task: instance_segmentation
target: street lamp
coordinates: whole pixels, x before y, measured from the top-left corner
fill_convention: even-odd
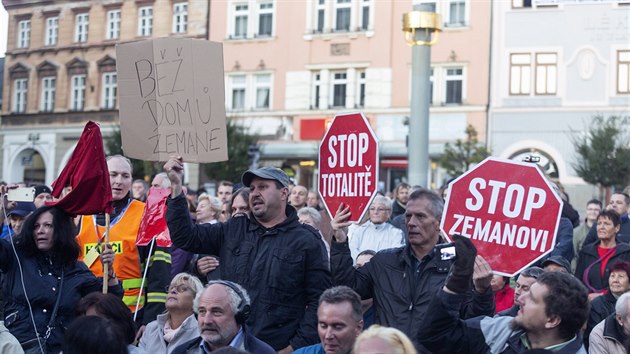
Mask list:
[[[408,145],[408,177],[410,185],[419,185],[428,189],[429,153],[429,111],[431,90],[430,81],[430,65],[431,61],[430,46],[437,42],[439,33],[442,29],[442,16],[434,12],[430,4],[421,4],[414,6],[414,11],[403,14],[403,28],[406,43],[412,47],[412,79]]]

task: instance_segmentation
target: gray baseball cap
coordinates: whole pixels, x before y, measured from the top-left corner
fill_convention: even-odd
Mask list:
[[[283,186],[288,188],[290,182],[289,178],[285,172],[275,167],[266,166],[260,168],[246,171],[242,176],[241,180],[244,186],[250,187],[252,180],[256,177],[269,180],[273,180],[277,181],[283,185]]]

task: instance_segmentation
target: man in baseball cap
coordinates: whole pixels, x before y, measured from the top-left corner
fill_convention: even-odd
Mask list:
[[[12,235],[16,235],[20,233],[23,223],[27,216],[31,214],[36,208],[33,202],[16,202],[15,207],[9,211],[8,216],[7,214],[10,224],[10,231],[2,234],[2,238],[7,237],[11,233]]]
[[[561,256],[552,256],[545,260],[542,264],[545,271],[558,271],[567,273],[571,273],[570,264],[568,260]]]
[[[246,171],[242,176],[242,182],[244,186],[249,187],[252,181],[255,177],[268,180],[274,180],[281,184],[283,187],[288,188],[290,183],[290,179],[284,171],[275,167],[266,166],[260,168]]]

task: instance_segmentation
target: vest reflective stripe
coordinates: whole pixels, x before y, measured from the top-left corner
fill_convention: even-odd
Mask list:
[[[131,279],[126,279],[122,281],[122,286],[124,290],[140,288],[142,284],[142,278],[135,278]]]
[[[152,266],[154,261],[162,261],[168,264],[171,264],[171,256],[169,253],[162,251],[156,250],[154,254],[150,258],[149,266],[151,267]]]
[[[130,308],[135,308],[136,305],[138,300],[138,296],[125,296],[127,295],[123,296],[122,301]],[[144,297],[142,297],[140,303],[140,309],[144,304],[145,302]]]
[[[139,255],[135,242],[144,209],[144,203],[134,200],[130,204],[117,223],[110,227],[110,242],[118,242],[122,243],[122,249],[121,254],[117,252],[114,264],[114,270],[119,280],[123,282],[124,295],[129,298],[133,297],[136,300],[128,300],[127,304],[132,312],[141,309],[145,301],[141,301],[139,308],[136,310],[137,297],[139,293],[140,282],[136,283],[131,282],[134,286],[125,286],[125,281],[138,279],[142,278]],[[106,229],[100,225],[95,228],[94,220],[92,215],[86,215],[81,218],[81,227],[77,239],[81,249],[83,251],[86,245],[97,242],[96,228],[98,229],[98,233],[101,237]],[[102,276],[102,265],[98,259],[88,268],[98,277]],[[79,260],[83,260],[84,253],[81,255]]]
[[[167,293],[157,292],[150,292],[148,293],[147,294],[147,302],[156,303],[154,302],[165,303],[166,301]]]

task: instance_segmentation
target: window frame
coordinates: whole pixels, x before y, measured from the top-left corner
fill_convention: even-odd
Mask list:
[[[105,40],[115,40],[120,38],[121,24],[121,9],[113,9],[106,12],[106,31]]]
[[[630,50],[618,50],[616,59],[617,65],[617,77],[616,90],[617,94],[630,94]],[[621,87],[624,83],[622,80],[622,76],[625,76],[625,90]],[[627,59],[622,59],[622,55],[627,56]],[[625,73],[623,72],[625,69]]]
[[[311,96],[310,109],[321,109],[321,94],[322,82],[321,75],[322,75],[321,71],[313,71],[311,75]]]
[[[77,13],[75,16],[74,41],[76,43],[87,43],[89,36],[89,13],[85,12],[81,13]]]
[[[558,54],[553,52],[536,52],[534,61],[534,94],[538,96],[552,96],[557,95],[558,77]],[[553,63],[542,63],[540,57],[544,56],[547,55],[553,55],[555,60]],[[539,91],[539,80],[544,80],[544,90]],[[550,87],[550,77],[552,77],[553,82],[551,83],[554,87]],[[544,79],[540,77],[541,76],[541,71],[544,71]]]
[[[153,30],[153,6],[143,6],[138,9],[138,28],[137,35],[140,37],[148,37],[152,36]]]
[[[334,0],[333,5],[333,21],[334,25],[333,32],[352,32],[352,21],[353,7],[352,0]],[[347,28],[339,28],[339,14],[340,10],[346,12],[347,10],[347,19],[348,23]]]
[[[365,108],[365,101],[367,84],[367,77],[366,72],[363,68],[362,70],[356,70],[356,94],[355,103],[358,108]]]
[[[254,95],[252,105],[253,109],[258,110],[270,110],[272,105],[272,82],[273,78],[271,73],[257,73],[253,75],[253,89]],[[265,90],[266,88],[267,94],[267,104],[266,106],[258,104],[259,92],[261,90]],[[265,82],[260,82],[259,79],[263,77],[267,77],[269,81]]]
[[[53,112],[55,108],[56,90],[56,76],[46,76],[41,78],[40,105],[40,112]],[[48,85],[49,82],[52,82],[52,85]]]
[[[71,85],[70,86],[71,93],[70,100],[70,111],[81,111],[85,109],[85,103],[86,87],[87,79],[86,81],[87,74],[76,74],[70,76]],[[77,79],[81,79],[82,82],[78,82]]]
[[[257,22],[257,29],[256,36],[264,38],[268,37],[272,37],[274,34],[274,21],[275,7],[273,1],[262,1],[257,3],[257,12],[256,16]],[[261,30],[262,16],[270,16],[270,26],[268,34],[261,34]],[[270,5],[270,8],[261,8],[266,5]]]
[[[45,19],[46,25],[45,31],[44,46],[53,46],[57,45],[58,41],[59,20],[59,16],[50,16]]]
[[[102,84],[101,91],[101,109],[115,109],[117,104],[117,74],[114,70],[114,72],[103,72],[101,75]],[[113,83],[110,81],[113,77]]]
[[[250,15],[250,3],[241,1],[232,4],[231,29],[229,34],[230,38],[237,39],[245,39],[249,37],[250,23],[249,19]],[[240,30],[238,35],[237,33],[237,28],[243,27],[241,32]],[[244,26],[242,26],[242,21],[244,21]]]
[[[462,105],[464,101],[465,95],[465,66],[444,66],[443,69],[444,82],[443,93],[443,101],[442,101],[444,105]],[[449,82],[460,82],[461,84],[459,98],[459,102],[449,102]],[[449,75],[449,70],[461,70],[461,73],[453,75]]]
[[[237,74],[230,74],[228,82],[230,86],[228,91],[229,93],[229,111],[244,111],[247,106],[247,75],[243,73],[239,73]],[[242,91],[242,107],[236,107],[234,99],[236,90]],[[235,84],[235,79],[242,78],[242,82]]]
[[[17,78],[13,80],[13,100],[12,109],[13,113],[19,114],[26,113],[27,106],[28,100],[28,78]]]
[[[347,70],[343,70],[339,71],[330,71],[330,108],[345,108],[347,103],[348,85],[348,74]],[[343,87],[343,104],[336,104],[335,99],[336,95],[335,90],[335,86]],[[336,75],[344,75],[344,78],[337,78]]]
[[[508,92],[510,96],[527,96],[531,95],[532,91],[532,83],[531,79],[532,71],[532,54],[525,52],[517,52],[513,53],[510,53],[509,66],[509,87]],[[513,59],[517,56],[528,56],[528,63],[524,64],[522,63],[514,63]],[[518,91],[513,91],[514,85],[515,75],[515,69],[519,70],[518,71],[518,79],[520,80],[518,83]],[[526,89],[523,85],[525,81],[527,85]],[[526,72],[525,74],[524,69]]]
[[[17,26],[18,26],[16,47],[20,49],[26,49],[30,47],[31,27],[31,20],[29,19],[18,20]]]
[[[187,33],[188,29],[188,2],[180,2],[178,3],[174,3],[173,6],[172,29],[172,33]]]

